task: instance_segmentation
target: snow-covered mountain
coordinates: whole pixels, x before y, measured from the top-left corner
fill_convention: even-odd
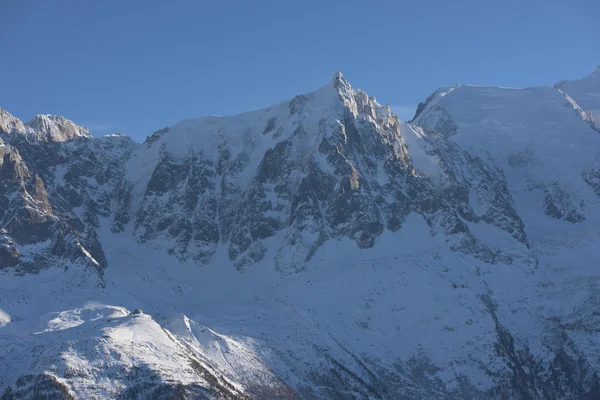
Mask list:
[[[323,88],[264,109],[232,117],[209,117],[187,120],[154,133],[141,145],[120,134],[93,139],[89,131],[64,118],[41,115],[26,124],[0,109],[0,224],[0,392],[7,398],[376,398],[388,399],[593,398],[600,396],[600,323],[596,310],[600,303],[598,284],[600,201],[600,141],[593,99],[600,96],[596,71],[590,77],[549,87],[510,89],[460,85],[437,90],[420,105],[411,124],[403,123],[373,97],[353,88],[339,72]]]

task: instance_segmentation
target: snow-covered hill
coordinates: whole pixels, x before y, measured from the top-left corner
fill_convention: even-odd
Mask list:
[[[410,125],[402,122],[372,97],[356,89],[338,72],[323,88],[264,109],[232,117],[209,117],[187,120],[153,134],[141,145],[119,134],[93,139],[88,131],[61,117],[39,116],[27,125],[0,109],[0,222],[3,228],[0,239],[0,392],[7,398],[376,398],[388,399],[593,398],[600,396],[600,324],[595,311],[600,304],[598,287],[600,195],[600,137],[588,99],[600,94],[594,85],[596,73],[583,80],[550,87],[515,89],[457,86],[436,90],[421,106]]]

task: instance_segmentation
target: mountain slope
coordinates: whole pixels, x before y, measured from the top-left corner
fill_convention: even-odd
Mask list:
[[[592,74],[579,80],[567,81],[561,81],[555,84],[554,87],[559,89],[575,100],[580,107],[581,107],[588,117],[592,119],[596,127],[600,127],[600,65]]]
[[[575,98],[556,88],[509,89],[462,86],[440,89],[426,100],[411,124],[402,123],[373,97],[354,89],[339,72],[323,88],[267,108],[233,117],[210,117],[188,120],[154,133],[142,145],[118,134],[96,139],[63,117],[40,117],[39,123],[23,124],[2,109],[0,125],[4,156],[0,170],[3,233],[0,260],[0,358],[0,390],[5,397],[102,398],[394,398],[592,398],[600,394],[598,355],[597,282],[600,156],[600,136]]]
[[[435,94],[429,100],[428,104],[413,122],[426,129],[431,141],[442,134],[470,154],[481,158],[489,167],[501,170],[514,203],[515,210],[522,219],[530,247],[537,260],[536,268],[531,271],[531,286],[524,288],[526,301],[536,303],[534,310],[527,310],[529,319],[539,318],[544,326],[541,342],[525,338],[520,345],[529,352],[537,346],[541,358],[548,362],[548,351],[555,356],[551,363],[559,363],[566,353],[583,361],[583,354],[594,354],[597,346],[597,328],[589,326],[583,311],[598,295],[596,267],[600,259],[592,244],[598,241],[598,231],[600,198],[594,178],[598,173],[600,135],[576,102],[561,90],[547,87],[520,89],[488,88],[469,86],[458,86]],[[595,376],[600,366],[594,356],[586,358],[583,369]],[[515,315],[506,314],[503,329],[514,330]],[[522,361],[513,360],[513,373],[518,374]],[[532,393],[542,397],[540,387]],[[561,339],[550,337],[560,332]],[[498,316],[497,325],[503,320]],[[593,84],[588,90],[595,90]]]
[[[598,197],[588,178],[597,172],[597,150],[600,143],[600,135],[592,129],[587,118],[575,102],[559,90],[547,87],[524,89],[487,88],[470,86],[459,86],[433,100],[413,123],[447,136],[461,148],[475,156],[481,157],[488,165],[500,168],[507,180],[521,216],[529,218],[530,234],[534,234],[533,229],[547,230],[553,228],[564,229],[563,224],[552,224],[548,220],[539,218],[541,209],[550,217],[574,223],[582,222],[587,218],[594,218]],[[586,212],[586,204],[592,205],[590,212]]]

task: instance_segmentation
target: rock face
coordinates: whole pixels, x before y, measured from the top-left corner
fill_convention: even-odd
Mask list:
[[[64,117],[39,115],[26,125],[0,108],[0,290],[8,295],[0,303],[0,364],[19,366],[0,373],[0,389],[6,398],[34,397],[44,392],[58,398],[113,397],[198,398],[595,398],[600,392],[597,332],[592,310],[598,302],[597,247],[600,210],[600,139],[593,114],[578,103],[593,98],[595,73],[578,83],[558,83],[555,88],[505,89],[457,85],[436,91],[420,105],[412,124],[406,124],[338,73],[323,88],[264,109],[236,116],[190,119],[154,133],[141,145],[120,134],[97,138]]]
[[[462,220],[476,221],[482,218],[508,232],[524,244],[527,240],[522,224],[514,210],[501,173],[488,168],[480,161],[446,141],[431,144],[439,154],[429,157],[444,177],[444,187],[434,182],[439,176],[430,176],[415,169],[405,142],[405,136],[415,137],[415,145],[426,144],[419,129],[402,123],[385,107],[362,91],[355,91],[339,73],[331,82],[315,92],[300,96],[267,109],[229,118],[205,118],[185,121],[169,129],[156,132],[131,160],[144,159],[144,169],[129,166],[131,176],[124,183],[123,202],[125,207],[115,224],[116,228],[132,220],[135,233],[141,243],[161,240],[169,247],[164,250],[184,261],[190,258],[202,264],[210,264],[220,243],[225,245],[230,260],[241,270],[263,260],[267,251],[266,241],[279,235],[283,238],[276,246],[274,261],[278,271],[300,271],[323,243],[330,239],[350,238],[361,248],[370,248],[385,229],[397,232],[407,214],[414,212],[423,215],[433,230],[451,236],[456,249],[493,262],[505,257],[473,236]],[[479,195],[497,203],[486,215],[476,216],[468,201],[469,187],[476,181],[479,185]],[[457,163],[464,171],[456,173]]]
[[[20,253],[14,241],[7,234],[6,230],[3,229],[0,233],[0,264],[6,267],[12,267],[19,263]]]
[[[68,140],[73,138],[72,132],[88,132],[76,126],[71,122],[61,117],[52,118],[53,124],[40,126],[41,131],[29,132],[31,137],[47,138],[48,142],[31,142],[26,133],[35,125],[27,124],[25,130],[20,129],[25,125],[2,109],[2,128],[11,130],[0,131],[2,163],[0,167],[0,219],[4,230],[9,234],[21,261],[17,265],[31,272],[67,261],[77,261],[85,265],[91,265],[100,272],[105,265],[103,252],[95,231],[86,227],[83,221],[73,211],[75,204],[64,204],[63,198],[59,197],[51,204],[44,179],[56,180],[55,172],[56,165],[64,165],[66,160],[64,152],[66,144],[51,142]],[[62,129],[66,126],[70,133],[66,133],[62,136],[58,135],[57,126]],[[1,268],[10,264],[0,264]],[[19,252],[18,245],[24,250]],[[22,246],[32,248],[26,250]],[[31,169],[37,173],[32,174]]]

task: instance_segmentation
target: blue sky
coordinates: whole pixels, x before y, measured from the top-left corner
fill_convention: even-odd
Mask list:
[[[438,87],[456,83],[520,87],[552,84],[559,79],[578,79],[592,72],[600,62],[599,0],[542,1],[522,0],[493,1],[489,0],[303,1],[230,0],[212,1],[162,1],[0,0],[1,21],[0,26],[0,106],[25,121],[40,113],[58,114],[90,127],[96,136],[121,131],[141,141],[154,131],[183,119],[205,115],[230,115],[267,106],[324,85],[338,69],[356,87],[376,96],[381,103],[390,103],[405,119],[419,102]]]

